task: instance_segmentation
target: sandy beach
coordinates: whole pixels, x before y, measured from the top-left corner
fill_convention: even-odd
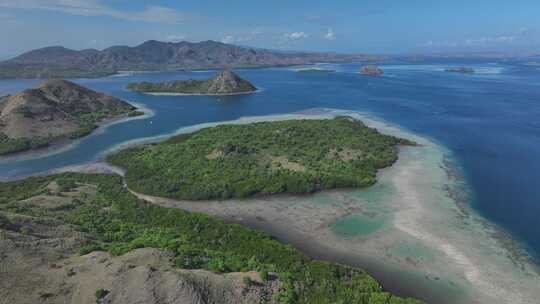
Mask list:
[[[540,297],[540,276],[537,268],[518,252],[519,244],[507,239],[503,243],[499,238],[500,230],[475,213],[466,203],[456,201],[456,193],[463,192],[464,181],[453,173],[451,154],[438,144],[362,114],[320,110],[296,115],[270,116],[267,120],[332,117],[337,114],[347,114],[355,117],[384,133],[408,138],[420,143],[419,147],[400,148],[399,159],[396,164],[379,172],[377,184],[366,189],[325,191],[311,195],[294,196],[286,195],[239,200],[192,202],[150,196],[132,192],[142,199],[163,206],[216,215],[229,222],[243,224],[266,232],[314,257],[361,267],[367,270],[389,290],[405,296],[418,297],[430,303],[499,303],[534,304]],[[123,171],[102,163],[64,169],[69,171],[98,172],[123,174]],[[235,123],[250,123],[256,118],[245,118]],[[177,131],[182,132],[193,131],[207,124]]]

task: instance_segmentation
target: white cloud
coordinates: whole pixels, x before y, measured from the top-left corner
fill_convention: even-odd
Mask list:
[[[263,31],[259,29],[254,29],[256,30],[252,30],[250,33],[250,35],[255,36],[262,35],[264,32]]]
[[[165,39],[166,41],[171,42],[179,42],[184,40],[187,38],[183,35],[178,35],[174,34],[172,35],[168,35]]]
[[[521,27],[513,31],[508,31],[506,34],[502,35],[487,36],[471,38],[460,40],[428,41],[420,45],[421,47],[432,48],[485,48],[496,47],[496,48],[521,45],[525,45],[537,42],[535,38],[537,36],[535,32],[529,28],[525,27]]]
[[[327,32],[324,37],[325,39],[330,40],[332,41],[336,39],[335,33],[334,32],[332,28],[329,28]]]
[[[516,38],[515,36],[497,36],[495,37],[483,37],[476,39],[468,39],[465,41],[465,45],[472,45],[470,46],[479,45],[493,44],[504,43],[509,43],[513,42]]]
[[[510,45],[521,37],[514,35],[509,35],[507,36],[488,36],[477,38],[471,38],[463,40],[455,41],[446,40],[444,41],[433,41],[431,40],[424,43],[420,46],[429,48],[436,47],[434,48],[443,47],[457,48],[468,47],[484,47],[506,45]]]
[[[262,30],[256,29],[251,31],[250,32],[237,34],[238,35],[226,34],[221,40],[221,42],[230,44],[233,43],[242,43],[252,41],[257,39],[262,35],[265,33]]]
[[[284,38],[288,40],[299,40],[304,39],[310,36],[308,34],[304,32],[293,32],[291,33],[286,33],[284,34]]]
[[[189,19],[189,15],[185,13],[170,8],[158,6],[148,6],[144,9],[139,11],[122,11],[103,4],[101,0],[0,0],[0,7],[6,8],[17,9],[48,10],[61,12],[67,14],[85,16],[107,16],[119,19],[131,21],[138,21],[159,23],[178,24],[183,22]]]
[[[228,35],[224,36],[221,40],[221,42],[226,43],[228,44],[233,43],[236,41],[234,36],[232,35]]]

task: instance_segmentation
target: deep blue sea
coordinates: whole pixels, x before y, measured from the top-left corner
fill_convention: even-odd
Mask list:
[[[128,140],[169,133],[182,126],[236,119],[241,117],[295,112],[318,107],[354,110],[368,113],[435,140],[450,149],[463,172],[471,189],[473,207],[487,218],[502,227],[528,248],[530,253],[537,256],[540,251],[540,154],[540,67],[528,66],[515,62],[448,62],[410,63],[397,62],[381,64],[386,74],[381,77],[369,77],[358,74],[360,64],[320,65],[327,68],[336,69],[336,73],[300,73],[291,68],[278,68],[243,70],[236,71],[263,90],[255,94],[221,97],[189,96],[151,96],[125,91],[127,82],[145,80],[152,81],[209,77],[215,71],[147,73],[94,79],[82,79],[74,81],[96,90],[144,105],[155,111],[155,116],[144,120],[135,120],[110,126],[105,132],[84,138],[74,148],[61,153],[35,159],[0,161],[0,178],[11,178],[93,160],[112,146]],[[0,80],[0,95],[11,94],[37,84],[37,80]],[[477,73],[471,75],[444,72],[444,67],[466,65],[475,68]]]

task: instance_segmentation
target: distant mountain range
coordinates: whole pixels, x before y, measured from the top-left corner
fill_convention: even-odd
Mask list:
[[[283,52],[271,50],[237,46],[214,41],[208,41],[193,43],[184,41],[175,43],[151,40],[134,47],[124,46],[115,46],[102,50],[89,49],[85,50],[73,50],[58,46],[48,47],[30,51],[12,59],[0,62],[0,78],[45,78],[62,77],[66,78],[85,77],[98,77],[114,74],[120,71],[138,71],[159,70],[258,67],[296,65],[320,62],[340,62],[381,60],[381,57],[358,54],[319,53],[299,52]]]

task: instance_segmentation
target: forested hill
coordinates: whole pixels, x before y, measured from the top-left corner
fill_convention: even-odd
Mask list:
[[[304,64],[319,62],[341,62],[371,60],[376,60],[381,58],[357,54],[350,55],[331,53],[283,52],[239,46],[213,41],[206,41],[193,43],[184,41],[175,43],[151,40],[134,47],[124,46],[115,46],[102,50],[89,49],[80,51],[69,49],[59,46],[48,47],[30,51],[12,59],[0,63],[0,78],[42,78],[61,77],[65,78],[88,77],[96,77],[113,74],[119,71],[132,70],[202,69],[211,68],[259,67]]]
[[[415,144],[407,140],[381,134],[377,131],[350,117],[339,117],[334,119],[312,120],[294,120],[274,122],[262,122],[245,125],[222,125],[201,130],[195,133],[177,136],[163,143],[132,148],[109,156],[108,161],[127,169],[126,178],[129,187],[136,191],[152,195],[192,200],[239,198],[280,193],[308,193],[324,189],[348,187],[362,187],[372,185],[375,181],[377,170],[392,165],[397,159],[397,144]]]

